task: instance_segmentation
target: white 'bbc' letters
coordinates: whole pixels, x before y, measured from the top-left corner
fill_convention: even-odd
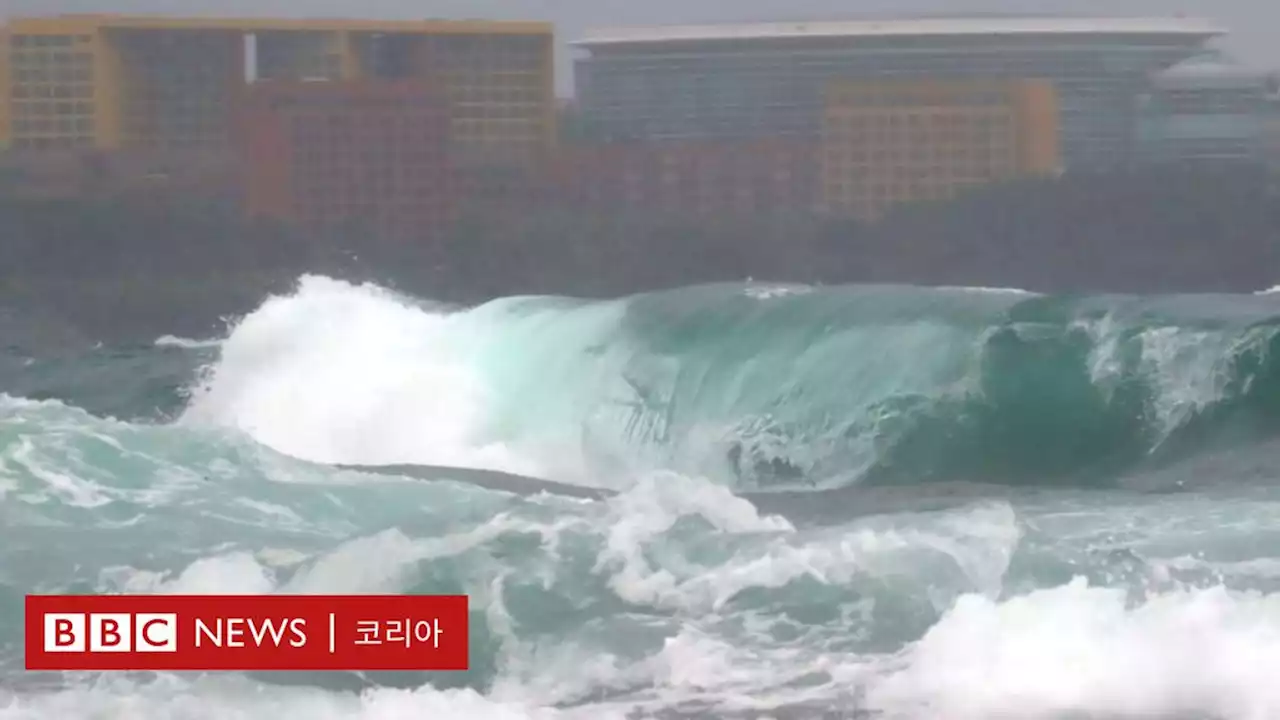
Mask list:
[[[89,652],[98,653],[117,652],[177,652],[177,615],[172,613],[90,613],[49,613],[44,616],[44,652]]]

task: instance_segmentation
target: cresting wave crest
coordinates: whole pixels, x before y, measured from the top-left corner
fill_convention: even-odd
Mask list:
[[[1120,473],[1267,437],[1280,429],[1280,311],[1275,296],[1120,297],[1048,297],[1015,291],[873,287],[828,288],[712,285],[603,302],[539,297],[503,299],[466,311],[426,303],[379,288],[306,276],[295,294],[271,299],[235,327],[182,419],[239,428],[281,452],[316,461],[351,463],[414,462],[492,468],[591,485],[661,469],[702,476],[738,489],[761,491],[953,480],[1046,485],[1107,485]]]

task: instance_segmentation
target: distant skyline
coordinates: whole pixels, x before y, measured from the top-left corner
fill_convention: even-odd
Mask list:
[[[988,15],[1196,16],[1216,21],[1230,31],[1220,46],[1244,63],[1257,67],[1280,69],[1280,4],[1272,0],[1219,0],[1215,2],[1180,0],[987,0],[956,2],[941,0],[864,0],[853,13],[847,3],[834,0],[750,0],[689,2],[685,0],[434,0],[429,3],[413,0],[220,0],[216,5],[175,0],[0,0],[0,17],[68,13],[162,13],[179,15],[304,16],[397,19],[431,17],[541,20],[555,22],[558,42],[557,89],[562,96],[572,91],[572,55],[565,43],[578,38],[588,27],[797,20],[854,19],[861,17]]]

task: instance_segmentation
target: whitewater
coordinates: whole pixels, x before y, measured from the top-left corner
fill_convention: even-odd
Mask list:
[[[608,300],[515,296],[468,308],[311,275],[210,338],[159,337],[153,344],[48,352],[7,342],[0,356],[0,720],[71,718],[543,719],[748,718],[1264,720],[1280,714],[1280,294],[1068,297],[996,289],[716,284]],[[40,674],[22,670],[22,596],[27,593],[467,593],[471,598],[471,669],[465,673]],[[469,481],[484,469],[604,491],[599,499],[486,488]]]

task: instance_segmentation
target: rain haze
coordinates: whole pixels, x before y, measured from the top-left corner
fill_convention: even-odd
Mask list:
[[[677,0],[634,2],[630,0],[443,0],[427,3],[398,0],[366,0],[357,4],[347,0],[225,0],[218,3],[190,3],[171,0],[10,0],[0,3],[0,14],[45,14],[83,12],[360,17],[382,19],[403,19],[424,17],[549,20],[556,24],[561,47],[558,81],[560,94],[571,93],[570,54],[562,44],[577,38],[585,28],[608,25],[663,24],[853,18],[863,16],[995,13],[1005,14],[1190,15],[1216,20],[1230,31],[1224,47],[1245,63],[1265,67],[1280,67],[1280,50],[1273,41],[1280,22],[1280,6],[1270,0],[1220,0],[1214,3],[1155,0],[1076,0],[1072,2],[1031,2],[1016,0],[991,0],[987,2],[951,3],[926,0],[878,0],[874,2],[846,3],[818,0],[711,2],[690,3]]]
[[[827,720],[1280,719],[1280,152],[1280,0],[0,0],[0,720],[306,720]]]

